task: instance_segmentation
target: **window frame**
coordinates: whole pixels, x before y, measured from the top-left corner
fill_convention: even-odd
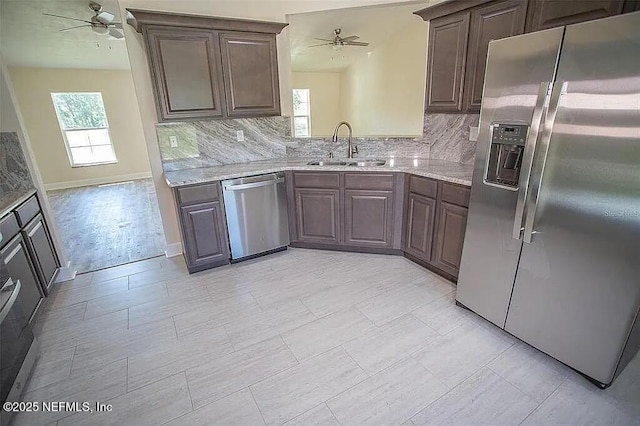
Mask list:
[[[307,91],[307,114],[303,115],[295,115],[295,106],[293,109],[293,125],[294,137],[299,138],[312,138],[311,119],[311,103],[310,96],[311,98],[310,89],[306,88],[301,89],[299,88],[293,88],[292,91],[292,98],[295,91]],[[296,134],[295,119],[300,117],[306,117],[307,124],[308,134],[303,136]]]
[[[118,157],[111,137],[110,128],[103,97],[101,92],[51,92],[52,101],[62,136],[69,161],[72,168],[88,167],[101,165],[116,164],[118,163]],[[65,129],[58,110],[55,95],[60,95],[63,94],[100,95],[100,99],[104,110],[106,126],[83,128]],[[92,130],[106,130],[109,144],[91,145],[84,145],[72,148],[83,148],[97,146],[110,146],[114,156],[114,160],[100,161],[88,163],[76,163],[72,151],[66,132],[88,131]]]

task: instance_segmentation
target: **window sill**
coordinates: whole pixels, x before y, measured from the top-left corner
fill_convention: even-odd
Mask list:
[[[106,165],[113,164],[117,164],[118,162],[116,159],[115,161],[97,162],[93,163],[79,164],[72,164],[71,167],[73,168],[77,168],[88,167]]]

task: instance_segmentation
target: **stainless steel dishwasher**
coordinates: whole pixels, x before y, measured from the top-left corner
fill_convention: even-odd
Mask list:
[[[285,250],[289,243],[287,204],[284,173],[275,173],[227,180],[222,182],[226,216],[230,242],[232,262],[243,260],[276,251]]]

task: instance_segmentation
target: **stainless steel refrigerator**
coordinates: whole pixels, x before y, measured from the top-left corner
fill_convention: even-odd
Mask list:
[[[640,67],[640,12],[493,41],[490,45],[486,73],[468,221],[458,282],[457,301],[520,339],[586,375],[602,387],[609,385],[640,348]]]

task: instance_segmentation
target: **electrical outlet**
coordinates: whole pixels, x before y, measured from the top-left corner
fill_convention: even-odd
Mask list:
[[[239,130],[236,132],[237,136],[237,141],[239,142],[243,142],[245,140],[244,137],[244,132],[241,130]]]
[[[173,136],[169,136],[169,139],[171,148],[177,148],[178,146],[178,141],[176,136],[172,135]]]

